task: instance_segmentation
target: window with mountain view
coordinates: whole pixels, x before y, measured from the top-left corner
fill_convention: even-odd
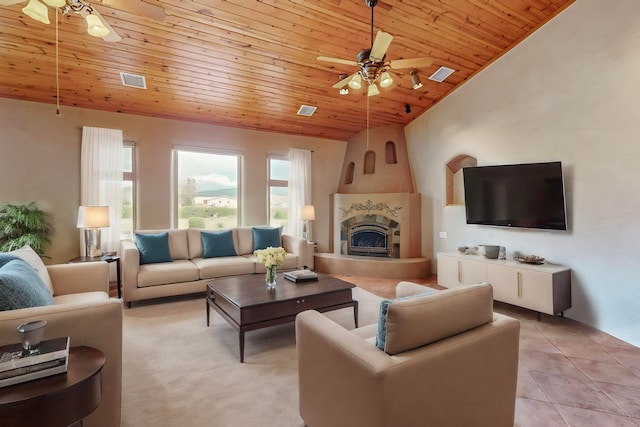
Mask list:
[[[177,228],[222,229],[226,229],[238,226],[238,203],[239,197],[238,178],[240,171],[240,156],[236,154],[222,153],[211,151],[180,149],[174,149],[174,176],[176,180],[175,211]]]

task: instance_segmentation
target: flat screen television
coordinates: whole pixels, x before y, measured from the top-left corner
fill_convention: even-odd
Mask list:
[[[497,226],[560,230],[567,230],[565,209],[564,188],[561,162],[539,163],[470,167],[463,168],[464,191],[467,223]]]

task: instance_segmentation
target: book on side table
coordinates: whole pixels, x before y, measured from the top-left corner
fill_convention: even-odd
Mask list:
[[[18,343],[0,346],[0,387],[4,387],[60,373],[67,372],[69,351],[69,337],[63,337],[54,339],[42,341],[38,347],[39,351],[36,353],[30,354],[23,351],[22,344]]]
[[[307,281],[318,280],[318,275],[314,272],[310,270],[305,269],[303,270],[298,270],[285,272],[283,275],[285,278],[293,282],[298,282]]]

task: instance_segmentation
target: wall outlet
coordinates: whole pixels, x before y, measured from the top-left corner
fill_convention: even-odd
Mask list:
[[[445,231],[440,231],[439,234],[439,238],[444,239],[448,238],[447,237],[447,232]]]

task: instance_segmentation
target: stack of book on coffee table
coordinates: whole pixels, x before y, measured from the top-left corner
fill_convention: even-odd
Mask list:
[[[298,282],[314,280],[318,280],[318,274],[310,270],[305,269],[301,270],[289,271],[284,273],[284,277],[289,280],[293,282]]]
[[[69,352],[69,337],[63,337],[44,341],[39,344],[38,352],[30,353],[24,351],[21,343],[10,344],[4,346],[0,346],[0,387],[8,386],[60,373],[67,372]]]

